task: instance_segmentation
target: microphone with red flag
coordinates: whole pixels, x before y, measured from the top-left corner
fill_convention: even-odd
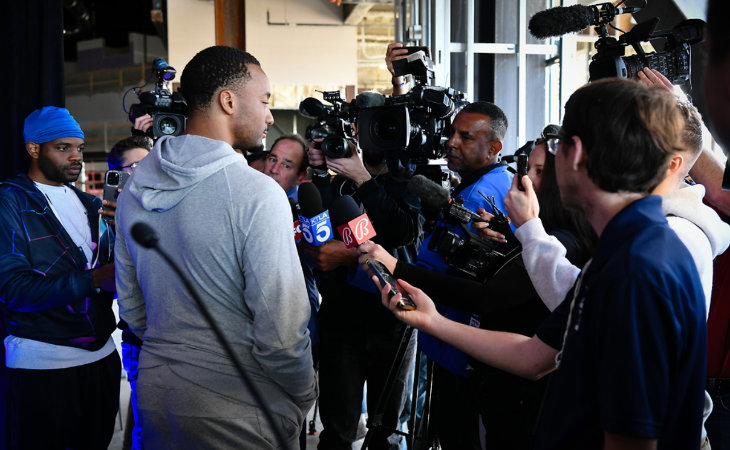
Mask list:
[[[377,235],[367,215],[361,211],[354,199],[350,196],[346,195],[335,200],[330,207],[330,214],[333,224],[339,233],[343,243],[348,248],[356,247]]]

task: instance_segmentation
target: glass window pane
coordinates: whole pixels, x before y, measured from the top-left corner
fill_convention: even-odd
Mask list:
[[[451,0],[450,4],[451,4],[450,12],[451,16],[450,34],[451,42],[466,43],[467,25],[467,0]]]
[[[450,73],[448,74],[449,78],[445,82],[444,86],[449,86],[462,92],[466,92],[466,78],[465,53],[450,53]]]

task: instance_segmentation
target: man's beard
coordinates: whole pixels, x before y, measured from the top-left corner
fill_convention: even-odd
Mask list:
[[[81,169],[82,165],[80,162],[76,163],[72,163],[61,167],[56,166],[42,152],[39,154],[38,165],[39,169],[47,180],[65,184],[74,182],[78,179],[78,175],[66,175],[65,171],[72,168],[77,168]]]

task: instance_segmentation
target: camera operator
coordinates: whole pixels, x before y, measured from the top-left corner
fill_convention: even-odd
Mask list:
[[[347,249],[341,241],[331,240],[317,247],[302,243],[304,252],[319,271],[319,288],[322,298],[319,319],[320,351],[319,358],[320,394],[319,405],[323,427],[318,449],[349,449],[355,440],[362,405],[363,385],[367,381],[367,405],[371,421],[378,412],[382,413],[382,427],[373,428],[370,448],[396,450],[402,438],[392,432],[398,428],[398,418],[406,398],[406,382],[416,343],[411,342],[390,396],[381,411],[377,410],[378,400],[384,389],[387,376],[405,328],[378,301],[378,294],[367,277],[359,269],[356,249]],[[325,167],[338,173],[331,181],[326,171],[314,176],[313,181],[320,190],[324,206],[328,207],[334,199],[350,194],[367,213],[377,233],[374,240],[384,246],[389,252],[412,262],[421,239],[420,199],[407,191],[406,182],[389,173],[384,152],[369,150],[363,151],[362,162],[355,146],[351,143],[351,156],[342,158],[328,158],[311,142],[309,149],[310,164],[314,167]]]
[[[392,95],[402,95],[408,93],[407,81],[405,76],[396,76],[394,67],[393,66],[393,61],[399,60],[407,58],[408,51],[403,48],[403,43],[390,43],[387,47],[385,60],[387,69],[391,73],[392,77],[391,81],[393,88]]]
[[[480,208],[492,209],[480,192],[487,196],[494,196],[497,208],[504,209],[503,200],[511,184],[512,176],[505,164],[498,163],[497,159],[507,127],[507,119],[502,110],[492,103],[480,101],[465,106],[455,117],[450,138],[446,144],[448,168],[459,173],[462,180],[452,195],[464,197],[464,207],[474,211]],[[432,423],[444,449],[466,449],[479,448],[478,417],[466,379],[469,371],[466,354],[434,337],[420,332],[418,336],[419,349],[435,362],[433,390],[433,400],[431,405]],[[448,265],[441,254],[429,249],[430,234],[420,247],[417,264],[432,270],[462,276],[460,272]],[[443,306],[439,310],[449,317],[461,323],[469,323],[472,319],[471,314]],[[463,232],[452,224],[441,224],[458,234]]]

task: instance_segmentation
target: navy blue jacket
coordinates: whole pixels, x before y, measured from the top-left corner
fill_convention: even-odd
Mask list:
[[[45,197],[25,174],[21,174],[0,183],[0,303],[3,307],[5,334],[61,345],[97,350],[105,344],[116,326],[112,307],[113,293],[99,292],[93,285],[91,271],[85,269],[87,261],[83,252],[78,248],[50,208]],[[93,242],[98,245],[98,209],[102,206],[99,199],[70,186],[86,209]]]

